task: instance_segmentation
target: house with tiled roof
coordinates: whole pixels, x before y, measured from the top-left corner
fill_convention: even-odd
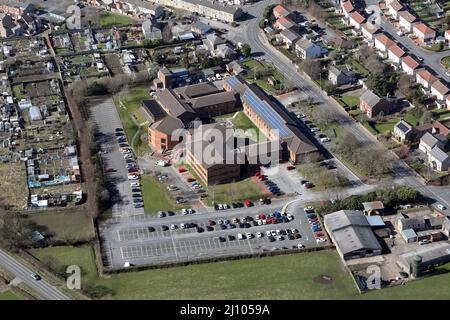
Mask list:
[[[287,17],[291,12],[290,10],[285,7],[281,5],[278,5],[273,8],[273,14],[276,19],[280,18],[281,17]]]
[[[435,30],[434,30],[423,23],[418,23],[420,24],[416,24],[413,28],[413,33],[418,39],[421,43],[426,43],[432,40],[436,37],[436,33]]]
[[[439,106],[440,107],[441,107],[445,106],[446,102],[445,101],[450,91],[449,87],[441,81],[439,80],[438,80],[431,84],[431,95],[435,97]]]
[[[418,62],[409,55],[407,55],[402,58],[401,65],[403,71],[409,75],[414,76],[417,71],[421,68],[420,65],[420,63]]]
[[[371,41],[374,40],[374,36],[381,31],[380,30],[380,29],[373,24],[369,23],[365,23],[361,25],[361,30],[363,35],[366,39]]]
[[[391,1],[387,6],[389,12],[392,16],[394,19],[398,19],[399,13],[401,11],[405,9],[401,3],[399,1],[395,0],[393,1]]]
[[[386,36],[386,34],[382,33],[380,34],[375,36],[374,39],[374,44],[377,49],[383,53],[385,53],[387,52],[389,47],[395,44],[391,39]]]
[[[402,56],[405,56],[406,52],[396,44],[394,44],[388,48],[388,58],[393,62],[398,65],[400,65]]]
[[[343,1],[345,2],[341,2],[341,5],[342,11],[345,17],[346,18],[348,19],[351,12],[355,11],[354,10],[353,3],[352,5],[351,1]]]
[[[300,35],[298,33],[291,29],[284,29],[280,34],[282,40],[288,49],[292,47],[295,42],[300,38]]]
[[[295,26],[295,23],[290,19],[283,16],[281,16],[276,20],[275,25],[275,27],[278,29],[282,30],[289,29]]]
[[[418,18],[407,10],[403,10],[405,11],[400,11],[398,15],[399,17],[399,25],[405,29],[409,32],[413,32],[412,31],[414,24],[418,22]]]
[[[368,118],[373,118],[379,115],[384,115],[389,113],[390,109],[390,104],[388,100],[375,94],[372,90],[367,90],[361,95],[360,100],[360,105],[359,103],[360,110],[366,114]]]
[[[349,14],[349,22],[355,29],[359,30],[361,29],[361,25],[365,22],[365,18],[359,13],[356,11],[354,11]]]
[[[436,77],[427,70],[423,70],[416,73],[416,82],[421,85],[426,89],[430,89],[432,84],[439,79]]]

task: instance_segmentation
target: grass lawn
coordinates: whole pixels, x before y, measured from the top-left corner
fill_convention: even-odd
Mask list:
[[[22,296],[15,292],[9,289],[10,290],[8,290],[4,292],[0,293],[0,301],[3,300],[24,300],[24,298]]]
[[[357,291],[348,273],[344,270],[336,253],[332,252],[318,252],[274,257],[258,258],[164,269],[159,269],[113,275],[110,279],[99,279],[96,274],[92,250],[88,247],[54,247],[32,250],[33,254],[39,258],[50,255],[65,265],[72,264],[80,265],[85,274],[82,280],[96,285],[104,285],[116,291],[112,299],[350,299],[358,297]],[[324,284],[314,280],[322,275],[327,275],[333,278],[332,283]],[[256,270],[264,270],[263,274],[276,274],[276,277],[264,277]]]
[[[445,56],[447,57],[442,58],[441,63],[445,68],[450,69],[450,56]]]
[[[271,63],[264,61],[249,60],[244,62],[244,64],[250,71],[246,78],[248,81],[253,82],[265,90],[273,94],[277,94],[279,90],[283,89],[283,83],[285,82],[285,78],[283,74],[278,71]],[[268,75],[256,80],[254,78],[253,72],[260,71],[265,71],[271,71],[266,74]],[[277,80],[279,84],[273,85],[268,83],[268,77],[271,76]]]
[[[108,279],[97,278],[93,253],[90,247],[53,247],[31,250],[32,254],[39,258],[51,256],[63,265],[76,264],[83,269],[82,281],[90,284],[107,286],[116,292],[111,299],[303,299],[390,299],[394,300],[409,299],[428,299],[433,300],[450,299],[450,263],[438,268],[444,273],[411,282],[405,285],[388,288],[359,295],[349,275],[343,267],[337,253],[325,251],[282,256],[238,260],[173,268],[150,270],[113,275]],[[322,275],[332,276],[332,283],[322,283],[315,280]],[[267,274],[276,274],[276,277],[263,277],[255,270],[263,270]]]
[[[208,195],[209,196],[203,200],[208,205],[212,205],[213,202],[218,203],[226,203],[239,202],[245,200],[256,200],[261,198],[265,196],[261,188],[250,178],[239,181],[229,183],[214,185],[205,186],[202,181],[189,165],[185,163],[179,164],[189,171],[189,173],[192,177],[202,184],[204,188]]]
[[[107,13],[103,13],[100,20],[101,27],[120,26],[125,26],[133,24],[135,21],[131,18],[127,16],[119,14],[109,12]]]
[[[350,58],[346,61],[353,67],[355,71],[365,77],[369,75],[370,73],[370,71],[363,65],[357,60],[353,58]]]
[[[240,129],[245,131],[250,135],[248,135],[252,140],[257,141],[263,141],[267,139],[265,136],[253,122],[246,116],[244,112],[239,112],[237,116],[232,120],[234,125],[235,129]]]
[[[18,99],[22,99],[26,98],[26,95],[21,93],[20,86],[21,85],[16,85],[11,89],[13,89],[13,93],[14,97],[16,97]]]
[[[5,163],[7,164],[0,163],[0,175],[1,179],[0,188],[0,193],[3,197],[2,202],[2,206],[12,209],[17,210],[22,210],[26,208],[28,204],[28,200],[29,192],[27,187],[26,172],[24,169],[23,164],[18,162]]]
[[[239,201],[248,200],[257,200],[265,196],[265,195],[259,186],[250,178],[248,178],[243,180],[235,182],[210,186],[206,187],[209,197],[204,201],[210,205],[214,202],[217,203],[230,203]]]
[[[383,133],[389,131],[391,131],[395,125],[396,124],[398,123],[399,119],[394,118],[392,119],[387,120],[389,121],[377,123],[375,124],[375,128],[379,133]]]
[[[344,96],[340,97],[340,99],[344,104],[351,108],[353,108],[359,105],[359,100],[360,98],[356,96]]]
[[[148,176],[142,176],[141,180],[143,200],[144,200],[144,208],[146,213],[150,213],[152,214],[160,211],[175,210],[175,206],[172,201],[169,197],[166,190],[164,185],[158,181],[155,177],[146,175]]]
[[[141,102],[146,99],[151,99],[148,89],[144,84],[130,89],[129,92],[124,93],[122,97],[117,96],[114,100],[123,126],[129,143],[131,144],[134,136],[138,133],[140,137],[148,131],[148,125],[144,125],[140,127],[133,121],[132,116],[139,122],[139,119],[143,119],[140,112]],[[146,141],[137,138],[133,147],[138,156],[148,150],[148,145]],[[119,100],[120,100],[125,107],[121,107]]]
[[[48,229],[44,231],[48,234],[52,234],[52,241],[88,241],[95,237],[93,225],[90,217],[80,210],[74,209],[65,209],[67,210],[62,210],[42,212],[34,213],[29,215],[29,219],[36,223],[39,226],[44,226]]]
[[[419,125],[420,121],[412,114],[410,113],[408,113],[404,115],[404,120],[410,124],[414,126],[415,126]]]
[[[432,111],[433,115],[433,117],[437,120],[445,120],[449,118],[450,118],[450,110],[444,109],[436,109]]]

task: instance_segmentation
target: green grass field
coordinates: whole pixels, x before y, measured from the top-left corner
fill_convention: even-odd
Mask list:
[[[150,213],[152,214],[159,211],[176,210],[175,206],[173,202],[169,197],[165,188],[163,184],[158,181],[155,177],[151,176],[142,176],[141,180],[143,200],[144,200],[144,208],[146,213]]]
[[[370,71],[363,65],[357,60],[353,58],[349,58],[347,61],[354,69],[355,71],[365,77],[369,75],[370,73]]]
[[[244,62],[244,65],[250,70],[246,78],[249,81],[255,83],[263,89],[273,94],[277,94],[282,88],[283,90],[283,85],[286,80],[283,74],[278,71],[271,63],[264,61],[249,60]],[[254,71],[263,71],[267,71],[271,70],[270,75],[278,81],[278,84],[272,85],[268,83],[268,79],[269,75],[256,80],[254,78]]]
[[[240,129],[246,131],[248,130],[249,138],[255,141],[262,141],[267,140],[265,136],[253,122],[246,116],[244,112],[239,112],[237,116],[233,119],[233,122],[235,129]]]
[[[159,269],[113,275],[110,279],[101,279],[97,277],[93,260],[93,251],[88,247],[54,247],[32,250],[33,255],[39,258],[50,255],[63,265],[74,264],[80,265],[84,273],[82,280],[95,285],[104,285],[116,291],[112,299],[351,299],[358,296],[357,291],[348,273],[344,270],[336,253],[332,252],[323,252],[307,253],[284,256],[248,259],[165,269]],[[333,281],[327,284],[321,283],[315,278],[325,275],[332,277]]]
[[[0,301],[5,300],[24,300],[24,298],[22,296],[15,292],[11,290],[7,290],[7,291],[0,293]]]
[[[396,124],[398,123],[399,119],[393,118],[395,119],[389,119],[388,121],[384,122],[377,123],[375,124],[375,128],[378,132],[379,133],[383,133],[389,131],[391,131],[395,125]]]
[[[432,111],[433,117],[437,120],[445,120],[450,118],[450,110],[444,109],[436,109]]]
[[[29,215],[29,219],[36,223],[39,226],[44,226],[48,229],[45,232],[52,235],[52,241],[88,241],[95,236],[93,224],[91,218],[78,210],[74,209],[72,210],[63,210],[43,212],[36,213]]]
[[[117,96],[114,100],[123,126],[129,143],[131,144],[134,136],[138,133],[140,137],[148,131],[148,124],[140,127],[133,121],[132,116],[135,118],[138,123],[143,119],[139,109],[140,109],[142,101],[151,98],[148,92],[148,89],[144,84],[130,89],[130,91],[123,94],[121,97]],[[136,153],[139,155],[143,153],[149,149],[147,142],[137,138],[134,145],[132,146]],[[125,107],[120,106],[120,100]]]
[[[414,126],[416,126],[420,124],[420,121],[412,114],[410,113],[408,113],[404,115],[404,120],[410,124]]]
[[[359,97],[353,96],[343,96],[339,98],[347,107],[352,108],[353,108],[359,105]]]
[[[107,13],[103,13],[100,20],[100,24],[102,27],[119,26],[117,27],[123,26],[132,25],[135,21],[131,18],[127,16],[119,14],[109,12]]]

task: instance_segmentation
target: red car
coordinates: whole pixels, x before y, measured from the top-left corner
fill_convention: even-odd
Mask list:
[[[188,177],[187,180],[187,182],[191,182],[195,181],[195,179],[191,177]]]
[[[325,235],[321,232],[316,232],[315,235],[317,237],[322,237]]]
[[[245,206],[247,207],[251,207],[253,204],[251,201],[247,200],[245,202]]]
[[[208,225],[211,226],[215,225],[215,222],[212,220],[208,220]]]
[[[256,172],[254,175],[257,177],[259,177],[261,174],[261,172]]]
[[[262,219],[260,220],[265,219],[265,215],[264,214],[260,214],[259,217],[259,219]]]
[[[179,173],[182,173],[188,171],[183,167],[179,167],[178,170]]]
[[[105,172],[109,173],[110,172],[115,172],[115,169],[111,167],[109,167],[105,169]]]
[[[287,170],[291,171],[289,170],[292,170],[296,168],[293,166],[288,166],[287,169]]]

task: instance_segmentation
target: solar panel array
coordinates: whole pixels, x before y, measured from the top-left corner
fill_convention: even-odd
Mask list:
[[[400,123],[396,126],[403,132],[407,132],[409,129],[405,124],[401,122],[402,123]]]
[[[272,108],[269,104],[265,101],[260,100],[252,91],[246,90],[244,94],[244,98],[252,109],[273,129],[277,129],[280,137],[289,136],[289,132],[286,126],[284,121]]]
[[[239,84],[238,80],[234,77],[228,77],[226,80],[229,85],[233,87]]]

